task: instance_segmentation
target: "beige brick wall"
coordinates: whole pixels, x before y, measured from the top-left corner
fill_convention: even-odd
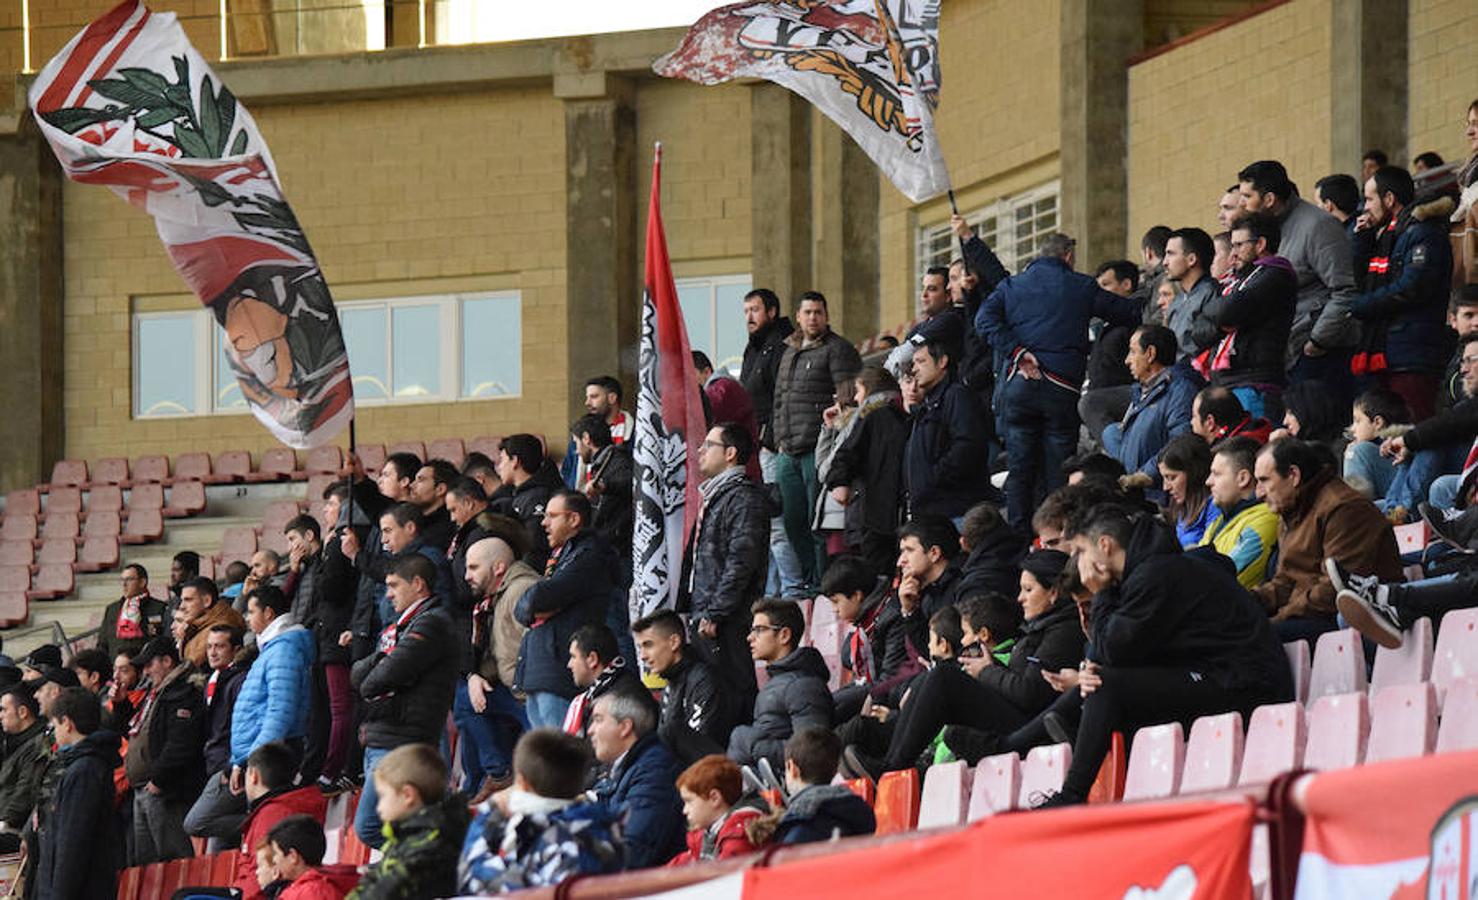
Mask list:
[[[491,92],[257,108],[254,112],[273,151],[287,193],[340,300],[479,289],[520,289],[523,301],[523,393],[520,398],[360,409],[357,434],[363,442],[501,433],[526,429],[561,435],[564,429],[565,313],[564,121],[562,107],[545,86]],[[247,447],[255,451],[274,445],[268,433],[249,416],[205,416],[168,420],[131,420],[130,310],[136,306],[195,308],[164,253],[149,219],[101,188],[68,184],[65,190],[67,455],[84,457]],[[489,348],[496,350],[498,335],[488,335]]]
[[[942,4],[940,31],[943,82],[936,122],[943,151],[961,208],[967,210],[1057,177],[1056,155],[1059,148],[1059,4],[1037,0],[975,0]],[[914,282],[914,259],[917,227],[947,220],[950,208],[944,198],[916,208],[884,178],[880,201],[881,321],[885,330],[916,315],[917,286]]]
[[[1138,242],[1144,231],[1155,224],[1216,229],[1216,202],[1242,166],[1256,159],[1281,159],[1305,196],[1311,196],[1315,180],[1331,171],[1330,146],[1330,0],[1295,0],[1138,64],[1130,70],[1129,254],[1138,259]]]
[[[1478,4],[1468,0],[1410,0],[1409,119],[1409,146],[1413,155],[1430,150],[1438,152],[1447,161],[1468,159],[1472,152],[1463,134],[1466,109],[1478,96]]]
[[[32,0],[30,7],[32,64],[38,70],[79,31],[92,21],[117,5],[118,0]],[[174,13],[188,36],[199,52],[208,60],[218,59],[220,54],[219,0],[150,0],[147,5],[154,13]],[[13,0],[8,6],[20,7],[20,0]]]

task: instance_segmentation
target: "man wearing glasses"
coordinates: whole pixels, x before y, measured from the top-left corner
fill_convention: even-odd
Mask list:
[[[164,633],[166,604],[150,595],[148,587],[148,575],[143,566],[135,563],[123,568],[121,579],[123,595],[104,610],[97,646],[112,659],[123,653],[133,658],[149,639]]]

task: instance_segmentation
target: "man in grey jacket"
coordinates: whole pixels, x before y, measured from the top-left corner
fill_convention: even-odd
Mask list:
[[[1272,160],[1252,162],[1237,174],[1244,209],[1249,212],[1270,212],[1279,218],[1282,229],[1279,253],[1293,265],[1298,279],[1296,310],[1287,351],[1289,383],[1319,379],[1345,403],[1349,403],[1352,383],[1348,365],[1350,352],[1358,337],[1357,325],[1349,314],[1349,304],[1356,292],[1350,243],[1340,223],[1322,209],[1300,198],[1282,163]]]
[[[1175,335],[1180,359],[1193,359],[1204,350],[1215,345],[1222,335],[1214,319],[1206,314],[1206,307],[1220,292],[1220,287],[1208,272],[1216,250],[1211,237],[1203,229],[1191,227],[1175,230],[1167,241],[1164,262],[1166,277],[1178,283],[1182,290],[1170,307],[1166,324]]]

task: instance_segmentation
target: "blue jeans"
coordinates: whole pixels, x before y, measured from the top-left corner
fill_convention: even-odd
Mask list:
[[[1355,441],[1347,446],[1343,463],[1343,478],[1359,491],[1368,491],[1373,500],[1385,497],[1395,477],[1395,466],[1391,461],[1381,455],[1378,441]]]
[[[382,824],[377,811],[377,793],[373,773],[380,762],[393,748],[375,748],[365,747],[363,760],[364,784],[356,811],[354,822],[355,833],[363,843],[372,848],[379,848],[384,842],[382,831]]]
[[[813,590],[820,584],[820,571],[824,568],[823,547],[813,534],[811,526],[812,516],[820,489],[814,451],[799,455],[779,453],[776,460],[776,481],[780,488],[782,504],[782,513],[786,536],[799,561],[803,581],[808,591]]]
[[[1440,476],[1461,470],[1468,447],[1454,444],[1415,452],[1406,463],[1396,466],[1394,476],[1380,505],[1383,511],[1388,512],[1401,506],[1414,515],[1419,502],[1429,499],[1429,493]]]
[[[526,697],[525,706],[528,722],[531,728],[551,727],[557,729],[561,728],[567,711],[571,701],[557,694],[546,692],[529,692]]]
[[[1047,494],[1065,482],[1061,469],[1062,464],[1076,449],[1079,425],[1077,407],[1078,395],[1044,379],[1031,380],[1019,375],[1009,380],[1002,391],[1002,398],[1009,477],[1006,484],[1008,519],[1011,526],[1024,536],[1032,534],[1031,519],[1033,512]]]
[[[476,791],[484,776],[503,777],[510,772],[514,744],[521,733],[529,728],[527,716],[522,706],[506,686],[496,683],[486,695],[486,705],[482,713],[477,713],[471,705],[466,679],[457,683],[452,712],[453,718],[461,737],[461,754],[466,787]]]
[[[1432,483],[1428,493],[1428,500],[1431,505],[1440,509],[1452,509],[1456,507],[1462,484],[1462,474],[1447,474],[1436,478]]]
[[[770,542],[770,561],[766,589],[767,597],[805,598],[804,579],[800,561],[786,537],[783,516],[776,516],[771,519]],[[778,453],[761,448],[760,459],[763,481],[768,484],[776,484],[776,462]]]

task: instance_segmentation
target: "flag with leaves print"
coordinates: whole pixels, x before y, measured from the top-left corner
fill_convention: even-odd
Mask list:
[[[172,14],[151,12],[141,1],[126,0],[79,32],[43,69],[30,90],[29,101],[41,130],[69,178],[80,183],[103,185],[150,214],[174,267],[220,326],[225,355],[252,412],[283,444],[308,449],[330,441],[353,417],[353,397],[346,348],[330,292],[302,228],[283,195],[271,155],[253,119],[192,46]]]

